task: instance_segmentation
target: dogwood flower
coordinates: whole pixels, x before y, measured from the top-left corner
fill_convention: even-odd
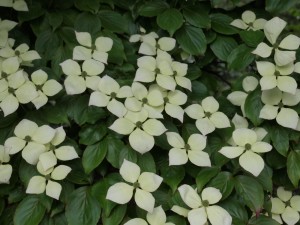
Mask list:
[[[133,42],[133,43],[137,42],[141,42],[145,41],[147,42],[151,42],[151,39],[155,39],[154,40],[158,38],[159,37],[157,33],[154,32],[146,33],[146,30],[142,27],[140,27],[140,30],[141,34],[134,34],[130,36],[129,41],[129,42]]]
[[[244,90],[245,91],[235,91],[231,93],[227,96],[227,98],[233,105],[240,106],[243,114],[245,117],[244,104],[249,92],[255,90],[258,84],[258,80],[255,77],[251,76],[247,76],[243,79],[242,86]]]
[[[130,87],[129,86],[125,86],[121,87],[120,86],[114,79],[107,75],[106,75],[100,79],[97,89],[90,95],[89,104],[89,105],[93,105],[99,107],[107,107],[107,108],[110,112],[118,117],[122,117],[126,114],[127,110],[123,103],[115,99],[118,98],[124,98],[131,97],[132,95],[132,91]]]
[[[221,200],[222,196],[221,192],[217,189],[213,187],[208,187],[203,189],[201,193],[201,198],[196,191],[191,186],[184,184],[178,188],[181,197],[185,204],[191,208],[191,210],[186,209],[178,206],[173,206],[171,210],[183,216],[187,217],[190,225],[203,225],[208,224],[208,220],[211,225],[232,225],[232,218],[228,212],[224,209],[216,204]]]
[[[275,17],[268,21],[267,21],[264,27],[264,32],[267,39],[271,43],[272,47],[263,42],[260,43],[257,47],[252,53],[264,58],[269,57],[274,49],[275,52],[274,57],[275,62],[277,66],[284,66],[293,62],[296,58],[296,51],[290,51],[293,50],[298,50],[300,43],[300,38],[296,36],[291,34],[287,36],[279,43],[277,41],[278,37],[285,27],[287,23],[283,20],[277,17]]]
[[[212,132],[217,128],[223,128],[230,127],[230,122],[227,116],[223,113],[218,111],[219,107],[219,104],[214,97],[210,96],[202,100],[201,105],[199,104],[193,104],[189,106],[185,109],[185,111],[190,118],[196,119],[196,125],[199,131],[204,135],[206,135]]]
[[[3,0],[0,2],[0,6],[7,7],[11,7],[17,11],[27,11],[29,10],[27,5],[25,1],[23,0]]]
[[[100,62],[93,59],[88,59],[83,62],[82,67],[80,67],[79,63],[73,60],[69,59],[61,63],[60,64],[64,73],[64,74],[68,75],[64,82],[64,84],[67,94],[71,95],[78,94],[82,93],[88,88],[94,89],[95,85],[97,85],[100,80],[99,74],[101,74],[104,70],[104,64]]]
[[[297,223],[298,222],[300,218],[299,214],[300,210],[300,197],[299,195],[295,195],[293,196],[291,191],[286,191],[283,187],[279,187],[277,190],[277,195],[278,197],[271,198],[272,206],[271,210],[272,214],[272,218],[279,222],[281,225],[284,222],[289,225],[293,225]]]
[[[272,146],[268,143],[257,140],[257,134],[253,130],[245,128],[239,128],[234,131],[232,135],[233,140],[236,146],[229,146],[223,147],[218,151],[228,158],[232,159],[238,157],[239,157],[239,163],[241,167],[255,176],[258,176],[264,168],[264,161],[261,156],[256,153],[263,153],[268,152],[272,150]]]
[[[211,164],[210,159],[208,153],[204,152],[203,150],[206,146],[206,142],[207,138],[204,136],[200,134],[192,134],[189,138],[186,144],[183,139],[178,133],[174,132],[168,132],[166,133],[168,142],[173,148],[169,151],[169,165],[179,165],[186,164],[189,159],[193,164],[194,164],[198,166],[209,166],[210,168]]]
[[[0,145],[0,184],[4,183],[8,184],[12,173],[12,166],[8,164],[6,164],[10,161],[10,157],[7,150],[6,149],[3,145]]]
[[[75,31],[76,38],[79,43],[82,46],[76,46],[73,50],[73,60],[83,60],[94,59],[105,64],[107,63],[108,56],[107,52],[111,50],[113,44],[113,40],[111,38],[107,37],[99,37],[96,39],[94,44],[92,44],[92,39],[90,34],[86,32],[77,32]]]
[[[298,113],[294,110],[284,106],[293,106],[297,105],[300,101],[300,90],[297,88],[295,95],[285,92],[281,92],[277,87],[270,90],[262,91],[261,101],[265,104],[260,112],[259,118],[270,120],[276,119],[276,121],[279,125],[293,129],[296,129],[299,118]]]
[[[126,98],[125,103],[125,107],[129,110],[137,112],[142,110],[141,109],[143,108],[147,110],[149,118],[163,118],[163,117],[159,109],[162,108],[158,106],[162,106],[164,102],[163,95],[160,89],[156,88],[149,88],[149,92],[147,89],[144,85],[138,82],[133,82],[132,86],[131,86],[133,97],[130,97]]]
[[[294,65],[295,64],[291,63],[285,66],[280,67],[273,64],[273,63],[266,61],[257,61],[256,64],[259,74],[263,76],[260,80],[261,89],[264,90],[268,90],[273,88],[278,87],[278,89],[284,92],[287,92],[291,94],[295,94],[297,87],[297,83],[293,77],[287,76],[294,72]]]
[[[147,110],[143,109],[139,112],[128,111],[124,117],[125,118],[118,118],[109,128],[117,133],[125,135],[129,135],[129,142],[132,148],[137,151],[143,154],[149,151],[153,148],[155,142],[153,136],[159,136],[167,130],[163,124],[159,120],[155,119],[148,119],[148,114]]]
[[[170,222],[166,222],[167,218],[166,219],[166,215],[162,207],[161,206],[157,206],[159,207],[154,208],[152,213],[150,213],[148,212],[146,216],[147,220],[146,222],[144,219],[137,218],[133,219],[132,219],[125,223],[124,225],[149,225],[176,225]]]
[[[236,19],[229,24],[231,25],[244,30],[252,30],[254,31],[263,29],[265,24],[267,21],[264,19],[256,19],[256,17],[255,13],[249,10],[242,12],[242,20],[240,19]]]
[[[62,189],[62,185],[55,181],[59,181],[65,179],[70,172],[71,170],[70,166],[60,165],[56,167],[53,167],[45,171],[39,164],[37,166],[38,172],[44,176],[33,176],[29,181],[26,191],[26,193],[31,194],[40,194],[45,192],[46,190],[46,195],[50,197],[58,200]]]
[[[9,138],[5,141],[4,145],[8,150],[10,155],[15,154],[22,150],[22,156],[29,164],[36,165],[38,161],[40,154],[41,154],[47,151],[45,145],[51,141],[55,135],[55,130],[47,125],[43,125],[39,127],[36,123],[26,119],[19,122],[14,131],[15,136]]]
[[[141,54],[148,55],[155,55],[157,54],[157,50],[168,51],[170,51],[174,49],[176,44],[176,40],[174,38],[166,37],[159,38],[157,42],[155,37],[150,36],[146,38],[143,38],[143,40],[141,44],[138,52]]]
[[[5,20],[1,20],[0,18],[0,47],[4,47],[6,46],[9,39],[8,36],[8,32],[14,28],[18,23],[14,22],[15,21]]]
[[[35,106],[37,110],[48,102],[48,96],[53,96],[58,93],[62,89],[62,85],[55,80],[54,79],[46,80],[48,79],[48,75],[42,70],[37,70],[31,74],[31,79],[35,86],[39,95],[39,96],[31,101]]]
[[[123,182],[119,182],[111,186],[108,190],[106,197],[106,199],[110,200],[119,204],[124,204],[128,203],[131,199],[135,190],[134,198],[136,203],[140,208],[145,210],[148,212],[153,213],[154,210],[155,200],[151,193],[157,190],[162,182],[163,178],[159,176],[154,173],[148,172],[141,172],[140,167],[136,164],[131,162],[124,159],[120,169],[120,173],[122,177],[127,183]]]

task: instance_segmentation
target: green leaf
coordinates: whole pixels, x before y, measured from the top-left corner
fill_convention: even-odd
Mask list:
[[[17,225],[39,225],[44,215],[46,210],[44,206],[41,203],[40,197],[36,195],[30,195],[23,199],[17,207],[15,212],[14,219],[14,224]]]
[[[216,167],[209,167],[205,168],[201,168],[201,169],[196,178],[197,190],[202,190],[207,183],[220,172],[220,168]]]
[[[47,12],[46,17],[54,32],[60,25],[61,25],[63,21],[63,17],[61,13],[55,12],[50,12],[52,13],[48,13]]]
[[[213,187],[214,187],[220,190],[222,194],[222,199],[226,199],[231,193],[234,187],[234,182],[233,176],[230,172],[222,171],[216,176],[208,183],[208,186]]]
[[[101,22],[99,18],[97,16],[87,12],[83,12],[79,14],[78,15],[75,20],[74,25],[75,31],[80,32],[87,32],[91,34],[93,34],[101,30]]]
[[[300,2],[297,0],[287,0],[283,1],[279,0],[266,0],[266,2],[265,9],[273,14],[279,14],[287,11],[294,6]]]
[[[264,215],[260,215],[258,218],[254,217],[253,217],[250,219],[248,224],[251,225],[280,225],[280,223],[279,223],[271,218],[272,217],[268,217]]]
[[[130,161],[136,163],[137,161],[138,156],[136,151],[129,145],[124,146],[122,149],[119,149],[119,165],[121,166],[124,160],[125,159]]]
[[[22,160],[19,167],[19,177],[22,182],[27,186],[29,181],[32,177],[36,175],[40,175],[37,171],[35,166],[27,163],[26,161]]]
[[[234,8],[235,7],[232,1],[228,0],[230,1],[226,0],[211,0],[212,7],[215,8],[222,8],[220,9],[230,10]]]
[[[77,189],[76,189],[69,197],[68,201],[66,205],[66,214],[65,214],[67,218],[68,224],[77,225],[95,225],[99,222],[101,210],[99,202],[93,197],[91,193],[91,189],[87,187],[81,187]]]
[[[118,33],[128,33],[128,23],[127,19],[120,14],[116,12],[108,10],[101,10],[98,14],[104,28],[105,28],[110,31]]]
[[[245,101],[244,109],[245,111],[246,117],[255,125],[253,126],[257,126],[261,124],[263,120],[259,118],[260,110],[262,109],[263,105],[263,104],[261,101],[261,92],[259,88],[249,94],[248,95]]]
[[[24,21],[25,22],[36,19],[40,17],[45,14],[45,9],[41,6],[40,2],[36,1],[31,1],[31,4],[28,4],[28,6],[29,10],[25,12],[20,11],[19,13],[18,11],[18,19],[21,25]]]
[[[206,8],[201,5],[195,5],[191,6],[188,6],[183,9],[183,15],[186,21],[190,24],[196,27],[203,28],[209,28],[211,25],[209,14],[209,9]]]
[[[107,131],[107,129],[105,125],[101,124],[97,124],[93,125],[85,126],[80,130],[79,135],[79,143],[81,144],[88,145],[92,145],[99,141],[106,135]]]
[[[156,173],[156,165],[153,156],[152,157],[151,153],[148,152],[144,154],[139,154],[137,159],[137,163],[140,167],[142,172],[151,172]]]
[[[109,136],[106,139],[109,144],[108,146],[106,158],[109,163],[114,167],[116,168],[120,168],[121,164],[120,163],[120,158],[119,160],[120,153],[123,149],[125,146],[123,142],[119,139]]]
[[[298,185],[300,178],[300,151],[298,150],[294,151],[291,151],[288,156],[287,161],[287,170],[288,176],[290,180],[295,187],[298,187]]]
[[[273,188],[273,181],[272,183],[273,172],[271,168],[267,165],[265,164],[264,168],[257,178],[258,182],[260,182],[262,185],[264,189],[265,190],[269,192],[272,192]]]
[[[161,170],[161,175],[163,178],[163,182],[164,182],[171,187],[173,194],[176,191],[178,186],[185,176],[185,171],[184,167],[178,166],[169,166],[166,164],[162,166],[160,170]]]
[[[189,25],[184,25],[181,29],[176,32],[176,38],[182,49],[188,53],[194,55],[204,55],[204,54],[206,50],[206,39],[204,34],[201,28],[194,27]]]
[[[219,205],[223,208],[231,215],[233,220],[232,223],[233,224],[247,224],[248,218],[248,214],[246,209],[243,204],[240,203],[240,202],[233,198],[228,198],[223,202]]]
[[[102,218],[103,225],[113,225],[120,224],[122,221],[126,213],[127,207],[127,205],[118,205],[117,207],[113,209],[111,213],[108,217],[104,216]]]
[[[167,222],[168,222],[172,223],[171,222],[175,224],[186,225],[186,220],[182,217],[178,215],[172,215],[168,217],[167,218]]]
[[[228,64],[228,68],[231,70],[242,70],[244,69],[254,61],[255,57],[251,52],[254,49],[250,48],[244,44],[241,45],[240,45],[234,49],[232,51],[229,55],[227,59]]]
[[[38,35],[35,44],[35,48],[38,53],[43,56],[45,60],[50,60],[54,57],[53,56],[61,44],[61,41],[59,37],[56,32],[52,32],[51,30],[47,30],[45,31],[44,31]]]
[[[214,14],[211,14],[211,26],[213,30],[219,33],[227,35],[231,35],[237,33],[238,30],[234,27],[229,24],[234,20],[232,18],[224,14],[218,13]]]
[[[288,129],[284,128],[280,126],[271,126],[268,130],[272,143],[272,144],[277,151],[277,152],[286,157],[288,153],[289,147],[289,138]]]
[[[263,41],[264,37],[265,37],[263,32],[261,31],[254,31],[250,30],[248,31],[240,31],[239,34],[241,38],[244,42],[246,44],[250,47],[256,47],[259,43]]]
[[[182,26],[183,22],[183,17],[179,10],[175,9],[176,8],[172,8],[166,10],[162,13],[157,16],[157,23],[159,27],[169,32],[170,36],[173,36],[174,32],[180,28]]]
[[[273,150],[265,154],[266,158],[266,162],[271,168],[276,169],[281,169],[285,167],[286,167],[286,157],[283,156],[276,151]]]
[[[85,173],[88,174],[92,172],[96,167],[100,165],[100,164],[106,156],[108,143],[107,144],[107,139],[105,139],[100,142],[96,144],[88,146],[86,148],[84,151],[82,158],[82,163]]]
[[[240,176],[235,177],[235,189],[247,206],[255,212],[258,212],[262,209],[264,200],[264,194],[262,186],[257,182],[254,178],[242,175],[238,175]]]
[[[210,45],[210,47],[214,54],[220,59],[224,61],[227,61],[227,59],[230,54],[238,45],[234,38],[230,38],[232,37],[217,36],[217,37],[214,42]]]
[[[166,2],[162,1],[154,1],[152,2],[146,2],[142,4],[138,10],[138,14],[142,16],[149,17],[153,17],[158,15],[165,11],[165,10],[169,8],[169,6]]]
[[[100,1],[98,0],[83,0],[85,1],[79,0],[75,0],[75,7],[79,9],[81,11],[87,11],[93,13],[97,13],[99,9],[100,5]]]
[[[113,40],[113,44],[112,48],[109,52],[108,57],[108,62],[114,63],[119,65],[123,65],[124,68],[124,66],[123,61],[126,60],[126,56],[124,52],[124,46],[122,40],[116,35],[108,30],[106,30],[102,32],[105,37],[109,37]]]

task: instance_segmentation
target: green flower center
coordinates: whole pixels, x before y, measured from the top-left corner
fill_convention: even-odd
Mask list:
[[[284,105],[281,101],[278,105],[279,108],[282,108]]]
[[[49,150],[52,151],[53,151],[57,148],[52,144],[50,144]]]
[[[20,56],[20,52],[17,50],[16,49],[15,54],[16,56]]]
[[[159,74],[160,73],[160,69],[158,68],[156,68],[154,72],[157,74]]]
[[[209,206],[209,202],[207,200],[203,200],[205,201],[202,201],[202,205],[205,207],[208,207]]]
[[[112,92],[110,95],[112,99],[115,99],[117,95],[115,92]]]
[[[140,186],[141,185],[137,182],[133,183],[133,185],[134,188],[139,188]]]
[[[24,140],[27,142],[29,142],[33,139],[29,136],[25,136]]]
[[[187,151],[191,149],[189,144],[185,144],[184,148],[186,149],[184,150],[188,150]]]
[[[10,87],[8,87],[8,93],[10,94],[14,94],[15,91],[16,90]]]
[[[142,101],[143,104],[147,104],[148,103],[148,99],[147,98],[143,98]]]
[[[168,97],[164,97],[163,101],[164,99],[164,103],[168,103],[169,101]]]
[[[274,43],[273,48],[276,49],[280,46],[279,45],[278,43]]]
[[[96,50],[96,45],[94,43],[91,47],[91,48],[93,51]]]
[[[137,123],[136,121],[136,126],[137,128],[141,128],[142,126],[142,122],[138,121]]]
[[[247,150],[250,150],[251,148],[251,144],[247,143],[245,146],[246,151]]]
[[[3,71],[1,75],[3,79],[7,80],[8,76],[8,74],[4,72]]]
[[[247,25],[250,27],[253,27],[253,22],[251,22]]]
[[[208,118],[213,114],[209,112],[205,112],[205,116]]]
[[[86,75],[88,75],[86,71],[82,71],[81,76],[84,78],[88,76]]]
[[[279,71],[275,71],[274,75],[277,77],[278,76],[280,76],[280,72]]]
[[[38,91],[42,91],[42,89],[43,85],[35,85],[36,87],[37,92]]]

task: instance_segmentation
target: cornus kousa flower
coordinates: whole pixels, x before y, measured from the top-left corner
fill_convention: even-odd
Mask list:
[[[14,50],[11,46],[7,45],[4,48],[0,49],[0,56],[4,58],[10,58],[16,56],[18,57],[19,62],[23,65],[31,65],[30,63],[34,60],[39,59],[41,58],[37,51],[33,50],[29,50],[29,46],[25,43],[20,45],[16,48]]]
[[[138,82],[133,82],[132,86],[131,86],[133,97],[130,97],[126,98],[125,103],[125,107],[129,110],[137,112],[142,110],[142,108],[146,109],[148,112],[148,117],[151,118],[163,118],[161,111],[162,111],[160,106],[162,106],[164,102],[163,95],[160,89],[158,88],[151,88],[150,86],[149,90],[142,84]]]
[[[264,19],[256,19],[256,16],[254,12],[248,10],[242,13],[242,20],[240,19],[236,19],[230,23],[231,25],[244,30],[252,30],[254,31],[263,29],[265,24],[267,21]]]
[[[62,127],[60,127],[55,129],[55,134],[53,138],[50,143],[46,145],[47,151],[43,153],[40,154],[38,164],[40,163],[40,165],[44,171],[46,171],[57,164],[57,160],[66,161],[78,158],[78,155],[76,151],[73,146],[62,146],[58,147],[64,140],[66,136],[66,134]]]
[[[6,164],[10,161],[10,157],[7,150],[6,149],[3,145],[0,145],[0,184],[5,183],[9,183],[10,178],[12,173],[12,166],[8,164]]]
[[[275,62],[277,66],[284,66],[288,64],[293,62],[296,58],[296,51],[299,47],[300,43],[300,38],[296,36],[291,34],[287,36],[279,43],[277,41],[280,34],[285,27],[287,23],[283,20],[277,17],[267,21],[264,27],[264,32],[267,39],[271,43],[272,47],[263,42],[259,44],[255,50],[252,53],[264,58],[269,57],[274,49],[275,52],[274,57]]]
[[[251,76],[248,76],[243,79],[242,86],[244,90],[245,91],[235,91],[231,93],[227,96],[227,98],[233,105],[240,106],[243,114],[245,117],[244,104],[249,92],[255,90],[258,85],[259,82],[258,81],[255,77]]]
[[[56,167],[52,167],[45,171],[38,163],[37,168],[38,172],[44,176],[33,176],[29,181],[26,191],[26,193],[31,194],[40,194],[45,192],[46,190],[46,194],[50,197],[58,200],[62,189],[62,185],[55,181],[59,181],[65,179],[70,172],[71,170],[70,166],[60,165]]]
[[[134,198],[137,205],[148,212],[153,213],[154,210],[155,200],[151,193],[157,190],[161,183],[163,178],[153,173],[149,172],[141,172],[140,167],[136,164],[131,162],[124,159],[124,160],[120,169],[120,173],[122,177],[127,183],[123,182],[119,182],[110,187],[107,192],[106,199],[108,199],[119,204],[124,204],[128,203],[131,199],[135,190]]]
[[[142,42],[144,41],[153,42],[149,39],[154,39],[154,40],[158,38],[159,38],[158,34],[154,32],[146,33],[146,30],[142,27],[140,27],[140,30],[141,34],[135,34],[130,36],[129,41],[134,43],[137,42]]]
[[[148,212],[146,216],[147,220],[146,222],[144,219],[137,218],[133,219],[132,219],[125,223],[124,225],[149,225],[174,225],[174,223],[168,222],[166,222],[167,218],[166,219],[166,215],[162,207],[161,206],[157,206],[159,207],[154,208],[152,213],[150,213]]]
[[[257,61],[256,63],[259,74],[263,76],[260,80],[261,89],[263,90],[267,90],[272,89],[276,87],[278,87],[279,90],[293,94],[295,94],[297,87],[297,83],[294,78],[287,76],[294,72],[294,65],[295,64],[291,63],[285,66],[280,67],[273,64],[273,63],[266,61]]]
[[[53,79],[48,80],[48,75],[42,70],[37,70],[31,74],[31,79],[34,84],[39,95],[39,96],[31,101],[35,106],[37,110],[48,102],[48,97],[54,96],[55,95],[60,91],[63,89],[62,85],[55,80]]]
[[[151,38],[151,36],[143,40],[141,44],[138,52],[141,54],[148,55],[155,55],[157,54],[157,50],[166,51],[170,51],[174,49],[176,44],[176,40],[173,38],[167,37],[163,37],[157,40],[157,42],[155,38]]]
[[[127,98],[132,96],[132,91],[130,87],[129,86],[125,86],[121,87],[120,86],[114,79],[107,75],[105,75],[105,76],[101,78],[97,86],[97,89],[90,95],[89,104],[89,105],[93,105],[99,107],[107,107],[107,108],[110,112],[118,117],[122,117],[126,114],[127,110],[123,103],[117,100],[117,98]]]
[[[299,220],[300,218],[299,214],[300,210],[300,197],[299,195],[295,195],[293,196],[291,191],[284,190],[284,188],[280,186],[277,190],[277,195],[278,197],[271,198],[272,206],[271,212],[272,214],[272,218],[274,219],[282,225],[284,221],[287,225],[292,225],[296,224]]]
[[[206,137],[200,134],[192,134],[189,138],[186,144],[183,139],[178,133],[172,132],[168,132],[166,133],[168,142],[173,148],[169,151],[169,165],[179,165],[186,164],[189,159],[193,164],[194,164],[198,166],[211,166],[210,158],[209,157],[208,153],[204,152],[203,150],[206,146]]]
[[[4,47],[6,46],[9,39],[8,36],[8,32],[14,28],[18,23],[14,22],[15,21],[5,20],[1,20],[0,18],[0,47]]]
[[[124,117],[125,118],[118,118],[109,128],[117,133],[125,135],[129,135],[129,142],[132,148],[142,154],[148,152],[154,147],[155,141],[153,136],[159,136],[163,134],[167,130],[163,124],[159,120],[155,119],[148,119],[148,114],[147,110],[143,109],[139,112],[128,111]]]
[[[264,168],[264,161],[261,156],[256,153],[263,153],[271,151],[272,147],[271,145],[265,142],[259,141],[258,140],[256,132],[250,129],[244,128],[239,128],[234,131],[232,135],[233,140],[236,146],[229,146],[223,147],[218,151],[228,158],[232,159],[238,157],[239,157],[239,163],[241,167],[255,176],[258,176]]]
[[[211,225],[232,225],[232,218],[228,212],[224,209],[216,204],[221,200],[222,196],[221,192],[218,189],[211,187],[204,188],[201,193],[201,198],[195,189],[188,185],[184,184],[178,188],[181,197],[185,204],[191,208],[191,210],[186,209],[178,206],[173,206],[171,210],[183,216],[187,217],[190,225],[204,225],[208,224],[208,220]]]
[[[297,105],[300,101],[300,90],[297,88],[295,95],[285,92],[281,92],[278,88],[274,88],[274,89],[263,91],[261,97],[262,102],[265,104],[260,112],[259,118],[270,120],[276,119],[277,123],[282,126],[294,129],[296,129],[299,118],[298,114],[295,110],[285,107],[288,106],[293,106]]]
[[[210,96],[202,100],[201,105],[199,104],[193,104],[189,106],[185,109],[185,111],[190,118],[196,119],[196,125],[199,131],[204,135],[206,135],[212,132],[217,128],[223,128],[230,127],[230,122],[227,116],[223,113],[218,111],[219,107],[219,104],[214,97]]]
[[[43,125],[39,127],[36,123],[26,119],[23,119],[15,128],[14,132],[15,136],[9,138],[5,141],[4,145],[8,150],[11,155],[17,153],[22,150],[22,156],[28,163],[33,165],[37,164],[40,154],[41,154],[47,151],[45,144],[48,144],[55,137],[56,130],[47,125]]]
[[[113,40],[111,38],[105,37],[99,37],[96,39],[94,44],[92,43],[92,39],[90,34],[86,32],[75,32],[76,37],[77,41],[83,46],[76,46],[73,50],[73,59],[76,60],[83,60],[94,59],[105,64],[107,63],[108,56],[107,52],[111,50],[113,44]]]
[[[14,10],[19,11],[28,11],[28,7],[25,1],[23,0],[3,0],[0,2],[0,6],[7,7],[12,7]]]
[[[83,93],[86,89],[87,88],[95,89],[100,80],[99,74],[101,74],[104,70],[104,64],[93,59],[88,59],[83,62],[81,67],[78,62],[77,62],[73,60],[69,59],[59,64],[61,65],[64,74],[68,75],[64,82],[64,84],[67,94],[71,95]]]

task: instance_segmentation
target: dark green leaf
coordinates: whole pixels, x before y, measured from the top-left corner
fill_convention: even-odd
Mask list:
[[[255,126],[257,126],[261,124],[263,120],[259,118],[260,110],[262,109],[263,105],[263,104],[261,101],[261,93],[260,89],[257,89],[249,94],[248,93],[247,99],[246,97],[244,108],[246,116],[254,125]]]
[[[84,151],[82,158],[82,163],[85,173],[89,174],[91,172],[98,166],[99,166],[105,157],[107,152],[107,147],[108,143],[106,138],[99,143],[93,145],[87,146],[87,147]]]
[[[120,152],[125,146],[123,142],[119,139],[112,137],[109,136],[105,139],[107,139],[108,146],[106,158],[107,160],[112,166],[116,168],[120,168],[121,164],[120,163],[119,155],[120,157]]]
[[[243,44],[241,45],[240,45],[234,49],[232,51],[229,55],[227,59],[228,64],[228,68],[231,70],[242,70],[244,69],[255,60],[255,56],[251,53],[253,49]]]
[[[186,220],[182,217],[178,215],[172,215],[167,218],[167,222],[170,222],[171,224],[171,222],[175,224],[186,225]]]
[[[113,225],[120,224],[122,221],[126,213],[127,207],[127,205],[119,205],[115,208],[114,208],[110,215],[108,217],[104,216],[102,218],[103,225]]]
[[[116,12],[108,10],[101,10],[98,15],[102,23],[103,27],[110,31],[118,33],[128,33],[128,22],[125,17],[124,17],[120,14]]]
[[[204,55],[204,54],[206,50],[206,39],[204,34],[201,28],[194,27],[189,25],[184,25],[181,29],[176,32],[176,38],[183,50],[190,54],[195,55]]]
[[[280,169],[285,167],[286,165],[286,157],[283,156],[276,151],[273,150],[265,154],[266,157],[266,161],[268,165],[274,169]]]
[[[182,26],[183,22],[183,17],[179,10],[175,9],[176,8],[172,8],[166,10],[162,13],[157,16],[157,22],[158,26],[165,30],[166,30],[169,32],[170,36],[173,36],[174,32],[180,28]]]
[[[31,178],[32,177],[39,174],[36,169],[36,166],[28,164],[26,161],[22,160],[19,167],[19,176],[21,181],[27,186],[29,181]]]
[[[271,218],[272,217],[263,216],[265,215],[260,215],[258,218],[254,217],[253,217],[250,219],[248,224],[251,225],[280,225],[280,223],[279,223]]]
[[[81,144],[88,145],[92,145],[99,141],[106,135],[107,131],[107,129],[105,125],[101,124],[94,124],[96,125],[91,125],[83,127],[80,131],[79,134],[79,143]]]
[[[287,129],[280,126],[271,126],[268,130],[269,134],[271,138],[272,143],[277,152],[286,157],[289,149],[289,136],[288,131]]]
[[[151,172],[156,173],[156,165],[153,157],[150,152],[143,154],[139,154],[137,159],[137,163],[140,167],[142,172]]]
[[[226,0],[211,0],[212,7],[217,8],[225,9],[226,10],[230,10],[234,8],[235,7],[232,1],[228,0],[230,1]]]
[[[214,187],[220,190],[222,194],[222,199],[226,199],[231,193],[234,187],[234,180],[232,175],[230,172],[222,171],[216,176],[208,183],[208,186],[213,187]]]
[[[227,58],[233,50],[234,49],[238,46],[237,42],[232,38],[231,37],[217,36],[217,37],[213,43],[210,46],[211,49],[218,58],[224,61],[227,61]]]
[[[240,175],[236,177],[235,178],[235,188],[240,197],[241,197],[248,207],[254,211],[255,212],[259,212],[262,208],[264,200],[264,194],[262,186],[254,179],[254,178],[246,176]]]
[[[58,36],[57,33],[53,32],[50,30],[46,30],[38,35],[37,38],[35,45],[35,48],[38,53],[42,55],[43,55],[46,60],[50,60],[54,57],[53,56],[61,44],[61,41]]]
[[[138,10],[139,15],[147,17],[153,17],[158,15],[165,11],[169,6],[166,2],[162,1],[154,1],[152,2],[147,2],[143,3],[139,9]]]
[[[85,187],[81,187],[81,188],[76,189],[69,197],[66,207],[66,215],[68,223],[68,224],[77,225],[95,225],[99,222],[101,210],[99,202],[92,196],[91,191],[89,188]]]
[[[54,32],[60,25],[61,25],[63,21],[63,17],[61,13],[55,12],[51,12],[53,13],[48,13],[46,14],[46,18],[47,18],[49,23],[53,29]]]
[[[171,187],[173,194],[177,189],[177,188],[180,183],[184,178],[185,174],[185,171],[183,167],[179,166],[172,166],[164,165],[161,169],[161,176],[163,177],[163,181]]]
[[[229,24],[234,20],[232,18],[224,14],[218,13],[214,14],[211,14],[211,23],[212,29],[219,33],[223,34],[230,35],[237,33],[237,29]]]
[[[100,1],[98,0],[83,0],[85,1],[79,0],[75,0],[75,7],[79,9],[81,11],[87,11],[93,13],[94,13],[98,12],[100,5]]]
[[[283,1],[279,0],[266,0],[266,5],[265,9],[270,12],[274,14],[279,14],[287,11],[294,6],[300,2],[297,0],[287,0]]]
[[[223,202],[219,205],[223,208],[232,216],[233,222],[232,224],[247,224],[248,218],[248,214],[246,209],[243,204],[240,203],[240,202],[233,198],[228,198]]]
[[[45,208],[41,203],[40,197],[36,195],[30,195],[23,199],[18,206],[15,213],[14,218],[14,224],[17,225],[39,225],[45,213]]]
[[[287,161],[287,170],[288,176],[291,181],[295,187],[298,187],[299,179],[300,181],[300,151],[298,150],[294,151],[291,151],[288,156]]]
[[[197,189],[200,191],[201,190],[202,190],[207,183],[220,172],[220,168],[216,167],[209,167],[205,168],[201,168],[201,169],[196,178]]]
[[[74,25],[75,30],[78,32],[87,32],[91,34],[93,34],[101,30],[101,22],[99,18],[97,16],[87,12],[79,13],[75,20]]]
[[[272,183],[273,172],[271,168],[267,165],[265,165],[264,168],[257,178],[258,182],[260,182],[262,185],[264,189],[265,190],[269,192],[272,192],[273,188],[273,181]]]
[[[125,159],[132,162],[136,163],[137,161],[138,155],[136,151],[129,145],[124,146],[122,149],[119,149],[119,165],[121,166],[124,160]]]
[[[40,3],[41,2],[36,1],[32,1],[31,0],[32,4],[28,4],[29,11],[23,12],[19,12],[18,15],[19,22],[21,23],[32,20],[36,19],[45,14],[45,9],[43,9]]]
[[[183,9],[183,15],[187,22],[194,26],[201,28],[208,28],[211,26],[210,21],[210,19],[207,8],[206,8],[201,5],[195,5],[191,6],[188,6]]]
[[[251,47],[256,47],[259,43],[263,41],[264,37],[265,37],[263,32],[261,31],[254,31],[248,30],[250,31],[240,31],[239,34],[241,38],[245,43],[246,44]]]

